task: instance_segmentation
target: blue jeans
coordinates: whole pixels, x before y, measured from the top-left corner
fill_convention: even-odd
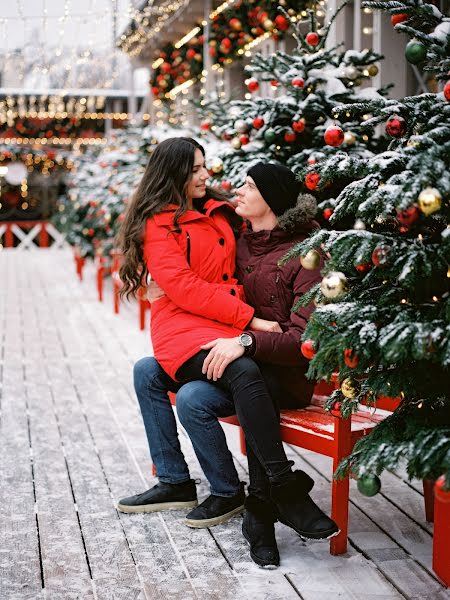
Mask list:
[[[239,492],[239,480],[223,430],[216,417],[232,416],[235,412],[233,401],[225,392],[207,382],[193,381],[182,386],[171,379],[153,357],[140,359],[134,366],[134,384],[141,411],[149,445],[150,453],[160,481],[173,484],[184,482],[190,479],[189,470],[180,446],[175,416],[167,392],[177,392],[177,411],[179,419],[189,436],[202,469],[209,482],[212,494],[227,497],[233,496]]]

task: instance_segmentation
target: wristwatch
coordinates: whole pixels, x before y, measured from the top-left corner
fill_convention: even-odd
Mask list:
[[[251,349],[253,344],[253,340],[251,335],[247,333],[243,332],[238,338],[238,342],[244,349],[244,354],[248,354]]]

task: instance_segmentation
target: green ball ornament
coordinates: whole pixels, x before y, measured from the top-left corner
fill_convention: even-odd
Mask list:
[[[273,143],[276,139],[276,134],[274,130],[269,128],[264,133],[264,140],[269,143]]]
[[[420,63],[426,58],[427,52],[426,46],[420,42],[416,40],[411,40],[407,45],[405,49],[405,56],[409,63],[416,65]]]
[[[379,477],[375,475],[366,475],[358,479],[357,484],[358,491],[362,494],[368,497],[375,496],[380,491],[381,487],[381,482]]]

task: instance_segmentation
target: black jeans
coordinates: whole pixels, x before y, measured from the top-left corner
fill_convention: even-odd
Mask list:
[[[282,444],[279,425],[279,412],[274,405],[264,378],[259,367],[253,359],[244,356],[234,361],[226,368],[222,377],[216,382],[212,382],[232,396],[240,423],[246,437],[249,462],[250,481],[252,485],[252,472],[256,485],[266,485],[268,477],[269,483],[282,483],[291,479],[293,462],[288,460]],[[202,365],[209,351],[201,351],[187,361],[178,370],[176,378],[183,382],[198,380],[209,381],[202,371]]]

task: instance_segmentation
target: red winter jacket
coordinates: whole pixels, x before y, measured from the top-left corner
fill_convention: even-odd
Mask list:
[[[253,317],[254,309],[244,302],[242,288],[235,277],[236,240],[226,214],[234,209],[227,203],[209,199],[204,206],[204,214],[191,209],[180,217],[178,222],[181,233],[174,233],[173,220],[177,205],[169,205],[165,211],[155,215],[147,221],[144,239],[144,256],[148,270],[154,280],[165,291],[165,296],[152,303],[151,334],[155,357],[167,373],[175,379],[178,368],[201,350],[200,346],[220,337],[230,338],[239,335],[247,326]]]

